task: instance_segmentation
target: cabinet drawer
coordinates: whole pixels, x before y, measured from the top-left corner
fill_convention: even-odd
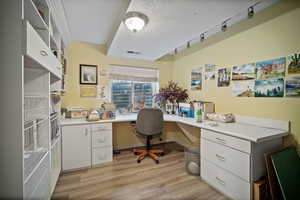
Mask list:
[[[92,135],[92,147],[99,147],[112,146],[112,132],[110,131],[103,131],[99,132],[93,132]]]
[[[205,159],[210,161],[216,165],[229,171],[243,179],[248,182],[250,182],[250,155],[216,143],[210,141],[203,138],[201,141],[201,157],[205,158]]]
[[[108,131],[112,131],[112,123],[104,123],[102,124],[94,124],[91,126],[92,132]]]
[[[112,161],[113,153],[112,153],[113,151],[112,146],[108,146],[110,147],[101,147],[93,148],[92,153],[92,165],[102,164],[107,162],[111,162]]]
[[[210,162],[204,159],[201,159],[201,177],[210,184],[214,187],[233,199],[239,199],[243,200],[250,199],[251,197],[251,192],[250,183],[246,182],[232,174],[222,169]]]
[[[202,129],[201,134],[201,138],[204,138],[219,144],[225,145],[238,150],[251,154],[251,142],[237,138],[226,135],[212,131],[204,129]]]
[[[26,35],[25,42],[25,54],[33,59],[47,70],[49,71],[60,79],[62,71],[61,73],[62,66],[61,64],[56,57],[55,57],[50,49],[41,38],[28,21],[24,21],[25,37]]]

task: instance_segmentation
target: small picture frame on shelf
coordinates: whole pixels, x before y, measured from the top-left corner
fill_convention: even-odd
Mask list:
[[[97,85],[98,83],[97,69],[97,65],[92,65],[80,64],[80,84],[91,85]]]

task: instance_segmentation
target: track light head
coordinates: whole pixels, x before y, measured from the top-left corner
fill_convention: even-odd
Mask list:
[[[203,42],[205,38],[205,37],[203,32],[200,36],[200,41]]]
[[[223,23],[222,21],[221,29],[224,33],[227,29],[227,22],[225,20]]]
[[[248,18],[252,18],[254,15],[254,7],[252,6],[248,8]]]
[[[189,40],[187,43],[187,48],[190,48],[191,45]]]

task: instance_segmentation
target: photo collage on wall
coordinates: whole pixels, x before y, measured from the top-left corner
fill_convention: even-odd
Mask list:
[[[295,53],[295,54],[288,56],[287,61],[288,72],[288,76],[286,79],[286,97],[300,97],[300,53]]]
[[[229,68],[222,68],[218,69],[218,81],[217,86],[220,87],[228,87],[230,85],[231,73],[231,69]]]
[[[300,53],[295,53],[287,57],[283,57],[254,63],[245,64],[237,66],[233,66],[232,69],[227,67],[222,67],[217,69],[216,65],[212,64],[206,64],[204,67],[204,80],[213,80],[217,79],[217,87],[229,87],[232,82],[232,95],[236,97],[300,97]],[[192,90],[202,90],[202,68],[192,69],[191,86]]]
[[[233,96],[242,97],[253,97],[254,95],[255,66],[254,62],[249,64],[246,64],[238,66],[233,66],[232,71],[232,82]]]
[[[286,59],[287,58],[283,57],[281,58],[259,62],[256,63],[256,72],[255,89],[254,87],[255,93],[255,97],[283,97],[284,95],[284,81],[286,66]]]
[[[191,90],[201,90],[202,88],[202,67],[195,69],[192,70],[191,75]]]

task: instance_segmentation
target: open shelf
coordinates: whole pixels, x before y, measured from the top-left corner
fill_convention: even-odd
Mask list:
[[[24,183],[27,183],[28,181],[35,172],[39,167],[41,163],[42,163],[44,159],[47,155],[48,151],[45,149],[40,149],[40,151],[38,151],[30,153],[25,153],[24,158]]]
[[[27,19],[34,28],[37,29],[48,30],[48,26],[47,24],[39,12],[38,9],[32,0],[25,0],[24,3],[24,15],[25,19]],[[44,13],[47,14],[49,14],[49,10],[48,13]]]

